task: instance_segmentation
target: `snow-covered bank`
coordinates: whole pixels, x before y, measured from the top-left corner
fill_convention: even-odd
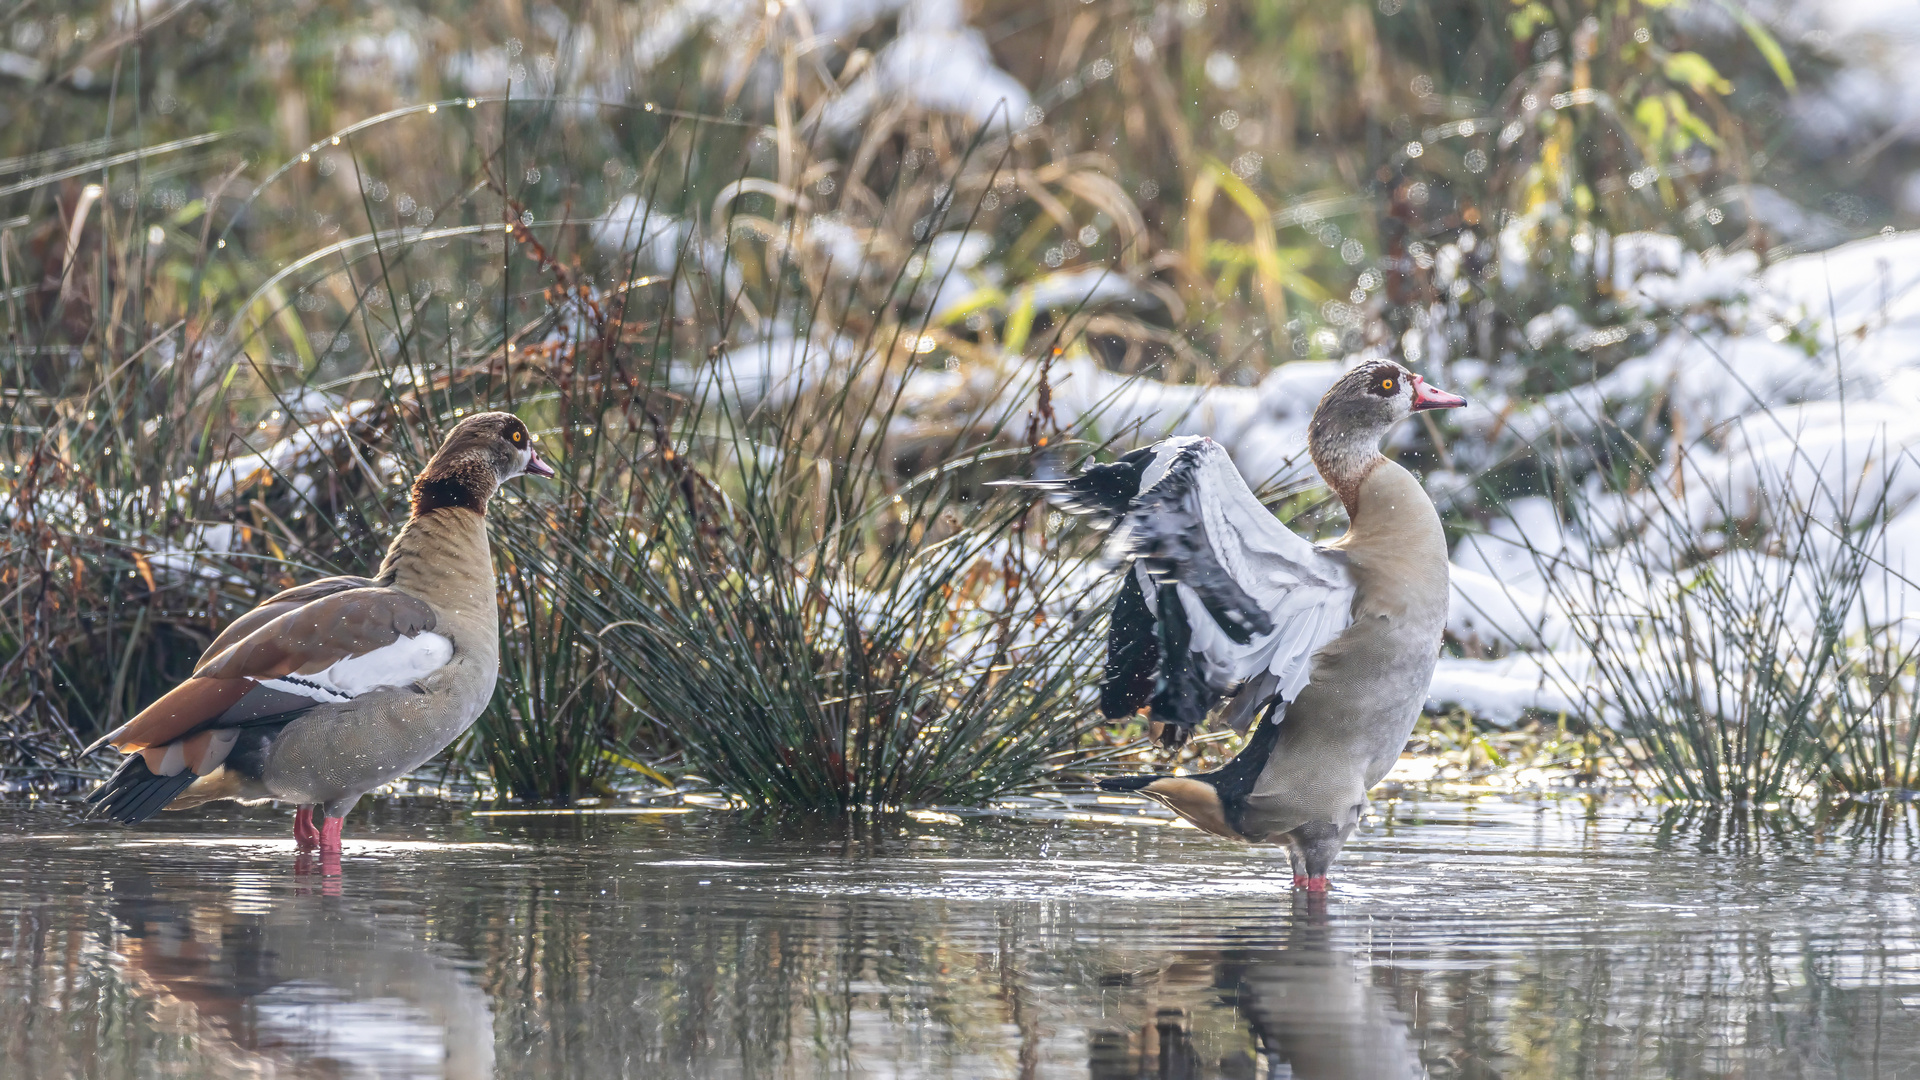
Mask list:
[[[1457,661],[1435,685],[1434,699],[1478,709],[1493,697],[1502,705],[1489,716],[1508,721],[1525,705],[1554,711],[1590,682],[1591,641],[1580,640],[1581,619],[1567,610],[1569,597],[1621,598],[1658,607],[1658,595],[1711,568],[1723,581],[1776,580],[1791,593],[1780,609],[1804,635],[1833,613],[1781,571],[1781,533],[1804,537],[1800,568],[1836,565],[1847,542],[1867,545],[1873,558],[1856,612],[1857,629],[1908,620],[1920,606],[1909,572],[1920,569],[1920,473],[1912,454],[1920,439],[1920,234],[1867,239],[1730,278],[1721,265],[1657,260],[1631,284],[1653,309],[1672,313],[1671,326],[1647,350],[1592,382],[1532,403],[1495,397],[1463,417],[1459,442],[1488,441],[1481,453],[1500,453],[1551,433],[1577,442],[1604,418],[1665,401],[1681,426],[1643,489],[1627,497],[1590,485],[1580,523],[1561,522],[1545,500],[1521,500],[1483,536],[1467,536],[1457,543],[1453,634],[1471,647],[1522,650],[1529,659]],[[1775,536],[1773,555],[1728,546],[1721,530],[1731,523],[1758,525]],[[1568,580],[1620,565],[1629,552],[1646,575],[1640,584]],[[1537,694],[1518,693],[1510,674],[1516,664],[1540,680]],[[1711,317],[1689,314],[1702,296],[1716,298]],[[1795,530],[1796,514],[1811,524]]]

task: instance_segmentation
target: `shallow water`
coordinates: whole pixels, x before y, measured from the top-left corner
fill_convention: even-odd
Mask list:
[[[171,817],[134,831],[78,822],[62,808],[0,809],[0,1071],[8,1077],[1094,1077],[1920,1077],[1920,926],[1913,819],[1905,810],[1776,834],[1714,821],[1675,821],[1643,808],[1497,802],[1396,804],[1351,845],[1324,905],[1293,895],[1280,858],[1177,828],[1102,820],[1128,808],[923,820],[760,820],[717,810],[670,815],[498,816],[380,806],[352,823],[340,877],[300,871],[278,815],[263,811]]]

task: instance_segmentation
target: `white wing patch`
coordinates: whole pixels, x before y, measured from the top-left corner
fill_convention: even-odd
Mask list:
[[[1190,456],[1194,491],[1181,505],[1198,518],[1184,527],[1204,530],[1206,545],[1222,568],[1272,620],[1273,629],[1241,645],[1232,640],[1209,613],[1194,590],[1183,583],[1177,588],[1191,628],[1191,649],[1198,656],[1208,683],[1222,693],[1262,674],[1273,675],[1279,697],[1292,702],[1310,681],[1313,656],[1350,624],[1355,587],[1343,562],[1287,528],[1257,500],[1222,447],[1203,437],[1167,441],[1142,479],[1142,502],[1147,491],[1165,477],[1182,450]]]
[[[1173,436],[1154,445],[1152,459],[1140,475],[1139,492],[1144,494],[1154,488],[1165,476],[1182,451],[1192,446],[1212,441],[1203,436]]]
[[[363,654],[341,660],[321,672],[262,680],[261,685],[324,703],[332,703],[350,700],[373,689],[407,685],[444,666],[451,660],[453,648],[450,638],[429,631],[396,640],[390,644]]]

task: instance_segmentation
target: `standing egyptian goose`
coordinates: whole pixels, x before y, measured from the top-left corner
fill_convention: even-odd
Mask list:
[[[1208,438],[1172,438],[1066,480],[1038,482],[1064,509],[1110,517],[1109,557],[1131,562],[1112,612],[1101,701],[1108,718],[1131,716],[1144,704],[1168,746],[1176,746],[1225,699],[1220,719],[1243,731],[1255,716],[1265,716],[1231,763],[1213,773],[1182,777],[1148,775],[1104,780],[1101,787],[1153,795],[1203,829],[1229,838],[1289,845],[1296,887],[1324,891],[1327,871],[1366,807],[1366,792],[1387,773],[1403,748],[1428,691],[1449,606],[1448,555],[1439,515],[1415,476],[1378,452],[1388,428],[1418,411],[1462,407],[1465,399],[1436,390],[1395,362],[1374,360],[1347,373],[1323,396],[1309,426],[1309,449],[1317,469],[1345,506],[1351,524],[1343,537],[1318,547],[1289,530],[1258,502],[1222,448]]]
[[[130,825],[166,808],[185,808],[216,800],[296,803],[294,831],[298,846],[338,858],[342,818],[362,795],[415,769],[443,749],[481,714],[492,694],[499,668],[496,587],[483,512],[501,483],[524,474],[553,477],[524,424],[511,414],[489,411],[457,423],[412,488],[411,516],[390,546],[376,578],[330,577],[281,592],[230,624],[209,647],[192,676],[84,751],[110,744],[128,754],[116,772],[87,797],[96,813]]]

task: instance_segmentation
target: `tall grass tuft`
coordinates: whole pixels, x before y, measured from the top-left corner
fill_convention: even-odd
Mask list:
[[[1915,781],[1917,649],[1903,629],[1911,581],[1885,559],[1899,465],[1856,447],[1852,473],[1841,461],[1814,460],[1798,448],[1784,462],[1697,446],[1674,449],[1679,466],[1657,470],[1643,463],[1593,475],[1626,482],[1560,486],[1568,542],[1554,549],[1531,547],[1550,602],[1541,630],[1566,693],[1619,734],[1618,751],[1660,795],[1690,801],[1743,804],[1911,787]]]
[[[690,772],[752,802],[843,810],[980,799],[1034,782],[1067,762],[1095,719],[1087,689],[1098,664],[1101,585],[1026,544],[1027,506],[979,483],[1004,468],[991,417],[979,416],[928,457],[939,464],[906,476],[878,438],[897,421],[904,365],[869,358],[750,412],[728,407],[713,375],[671,437],[663,426],[630,464],[641,514],[617,521],[602,514],[599,589],[573,602],[573,618],[606,620],[596,637],[595,661],[617,674],[645,717],[681,749]],[[558,558],[585,555],[569,543]]]

